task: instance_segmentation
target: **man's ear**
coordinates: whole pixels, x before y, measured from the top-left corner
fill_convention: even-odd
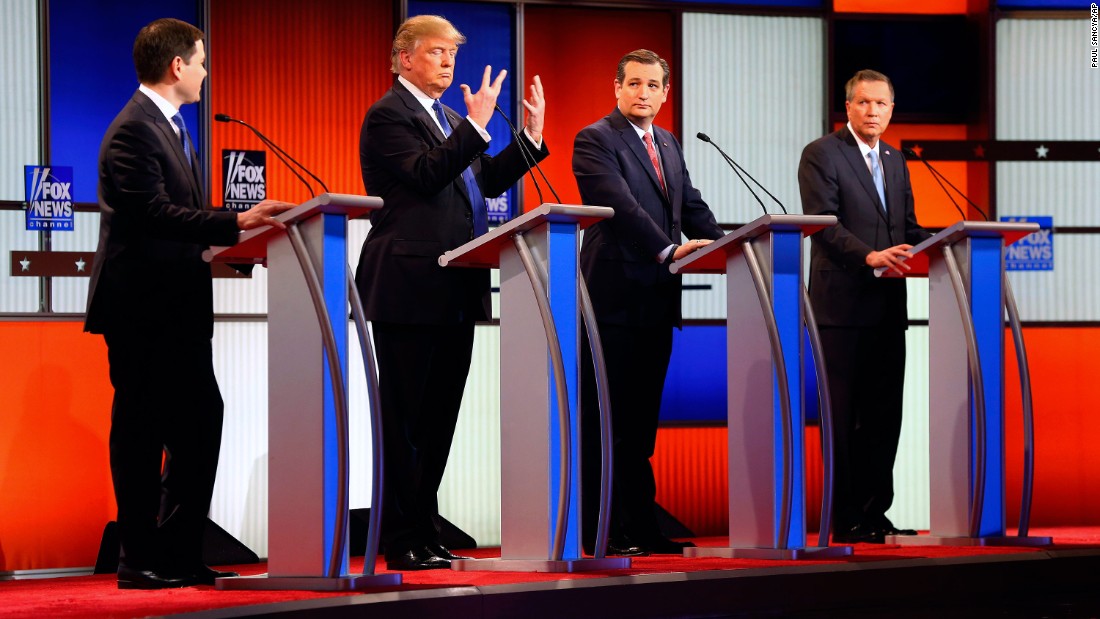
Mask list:
[[[182,75],[182,68],[184,64],[182,57],[176,55],[170,63],[168,69],[168,74],[172,79],[173,82],[178,81]]]

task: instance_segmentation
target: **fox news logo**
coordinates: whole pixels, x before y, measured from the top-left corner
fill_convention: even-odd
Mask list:
[[[511,211],[509,203],[509,195],[513,192],[510,190],[496,198],[492,198],[486,199],[487,217],[488,222],[496,224],[502,224],[507,222],[511,217]]]
[[[1002,222],[1039,223],[1039,230],[1020,239],[1015,243],[1004,248],[1006,270],[1054,270],[1053,225],[1053,218],[1049,216],[1032,216],[1030,217],[1000,217]]]
[[[266,151],[223,150],[223,174],[224,184],[223,201],[226,209],[234,211],[246,211],[266,198]]]
[[[26,222],[26,231],[61,230],[72,231],[74,227],[74,213],[72,193],[73,177],[72,167],[41,166],[26,165],[25,170]]]

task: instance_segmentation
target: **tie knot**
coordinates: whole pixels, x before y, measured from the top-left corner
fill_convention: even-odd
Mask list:
[[[878,157],[876,152],[874,150],[870,150],[869,152],[868,150],[868,157],[873,161],[877,160]]]
[[[652,135],[648,132],[647,132],[643,134],[643,140],[649,144],[652,144]]]
[[[181,113],[177,112],[172,118],[172,121],[181,132],[181,133],[186,131],[186,126],[183,118]]]

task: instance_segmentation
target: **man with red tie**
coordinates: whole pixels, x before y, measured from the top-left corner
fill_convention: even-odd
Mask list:
[[[572,166],[584,204],[612,207],[615,215],[585,230],[580,260],[598,322],[608,374],[614,444],[610,554],[680,553],[690,542],[672,542],[660,532],[656,515],[654,475],[649,459],[653,455],[662,393],[671,353],[673,328],[681,325],[681,277],[672,275],[667,265],[724,235],[711,211],[691,182],[680,145],[671,133],[653,123],[669,92],[669,65],[653,51],[639,49],[622,57],[613,86],[618,106],[609,115],[582,130],[576,137]],[[595,537],[599,488],[599,423],[595,381],[587,344],[582,342],[582,500],[583,540],[590,553]],[[683,234],[698,240],[682,242]]]

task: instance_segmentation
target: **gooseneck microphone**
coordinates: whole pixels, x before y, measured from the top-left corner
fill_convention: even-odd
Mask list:
[[[919,155],[911,148],[903,148],[902,151],[905,156],[911,159],[915,159],[921,161],[929,170],[934,180],[938,183],[961,216],[966,220],[967,216],[944,184],[945,182],[972,207],[979,212],[985,221],[989,221],[988,215],[963,192],[956,187],[950,180]]]
[[[788,214],[787,210],[781,201],[777,198],[765,187],[719,147],[706,133],[698,132],[697,138],[715,147],[727,163],[761,206],[765,214],[768,214],[767,210],[763,203],[742,175],[742,173],[747,177],[763,191],[780,207],[784,214]]]
[[[306,187],[312,197],[316,197],[311,185],[291,164],[291,162],[319,183],[326,193],[329,191],[325,183],[308,169],[292,157],[277,145],[265,136],[257,129],[248,123],[242,120],[220,113],[214,115],[215,121],[228,123],[233,122],[243,125],[253,132],[258,138],[274,152],[276,156]]]
[[[542,191],[532,168],[534,167],[542,177],[547,186],[557,203],[561,203],[560,199],[542,170],[533,154],[528,149],[525,140],[521,139],[517,129],[498,104],[494,104],[496,110],[506,122],[527,165],[529,174],[534,184],[540,203],[544,202]]]

